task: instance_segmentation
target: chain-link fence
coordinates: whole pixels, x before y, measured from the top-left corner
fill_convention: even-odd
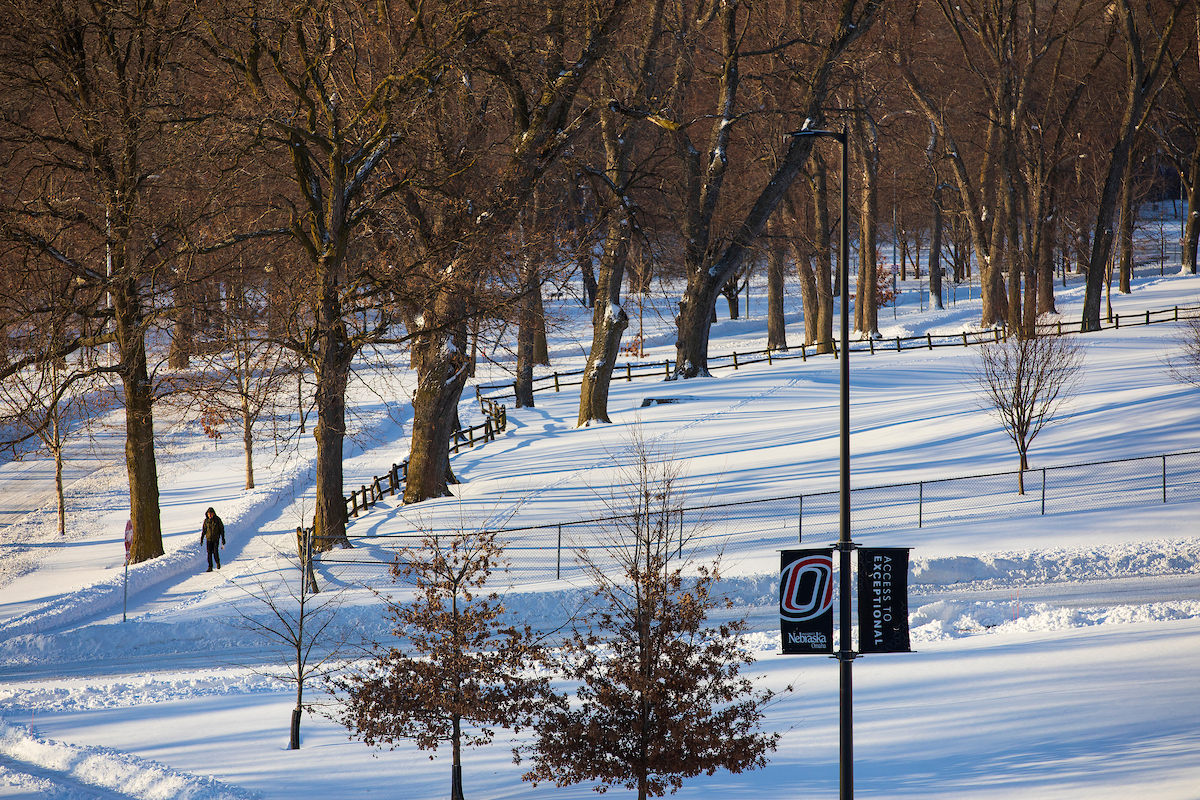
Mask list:
[[[1156,456],[1035,469],[1024,472],[1025,494],[1018,493],[1019,473],[1011,472],[851,489],[851,530],[856,538],[879,532],[1038,515],[1048,515],[1200,500],[1200,450]],[[839,520],[837,490],[752,501],[671,510],[666,534],[682,550],[704,554],[759,555],[801,543],[823,545],[837,540]],[[639,522],[634,516],[619,516],[500,530],[513,580],[524,581],[578,577],[581,569],[575,554],[584,549],[600,567],[611,557],[611,543]],[[402,548],[419,545],[423,534],[418,532],[350,538],[356,547],[324,554],[320,563],[335,567],[345,581],[377,582]]]

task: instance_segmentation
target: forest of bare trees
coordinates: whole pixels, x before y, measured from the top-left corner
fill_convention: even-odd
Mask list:
[[[162,555],[154,433],[156,408],[172,395],[209,399],[191,405],[239,419],[247,450],[247,485],[253,485],[253,430],[266,395],[315,412],[318,547],[346,541],[341,459],[347,430],[347,389],[356,359],[375,346],[400,348],[416,374],[406,503],[447,495],[456,480],[447,453],[481,338],[513,337],[519,402],[532,404],[531,365],[545,360],[543,288],[581,280],[594,307],[594,332],[580,399],[579,425],[607,422],[608,384],[630,320],[625,298],[659,280],[678,298],[675,379],[706,376],[709,327],[724,296],[732,315],[748,271],[762,266],[770,285],[771,347],[784,349],[781,292],[800,285],[807,344],[828,353],[832,336],[833,236],[839,227],[835,154],[798,129],[849,129],[852,240],[857,243],[856,329],[876,336],[883,242],[890,244],[905,275],[927,276],[940,304],[941,281],[977,280],[982,289],[981,323],[1028,338],[1039,315],[1055,311],[1055,275],[1063,269],[1087,275],[1082,330],[1098,327],[1106,291],[1128,291],[1138,205],[1181,195],[1187,203],[1179,269],[1194,273],[1200,225],[1200,15],[1188,0],[765,0],[522,0],[372,0],[0,0],[0,380],[22,436],[58,441],[59,410],[99,380],[115,387],[124,411],[134,563]]]

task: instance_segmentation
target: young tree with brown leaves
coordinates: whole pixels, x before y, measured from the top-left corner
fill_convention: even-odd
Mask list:
[[[515,729],[528,727],[551,694],[549,678],[530,675],[529,668],[545,658],[533,630],[506,624],[500,595],[485,589],[493,570],[504,567],[502,548],[494,532],[461,531],[453,535],[426,533],[420,548],[404,550],[392,570],[397,581],[415,590],[411,602],[388,602],[388,610],[402,644],[388,648],[376,643],[374,657],[364,669],[333,682],[345,699],[341,722],[357,737],[376,747],[412,739],[419,749],[435,751],[448,742],[452,749],[452,800],[463,800],[461,747],[490,744],[496,728]]]
[[[597,780],[599,792],[618,786],[637,791],[639,800],[675,791],[688,778],[722,769],[735,773],[764,766],[780,735],[759,730],[764,708],[774,695],[770,690],[758,690],[741,671],[755,660],[743,647],[744,619],[711,625],[708,613],[732,605],[719,596],[720,563],[696,564],[691,535],[679,529],[678,463],[659,459],[643,438],[635,433],[627,483],[630,491],[608,541],[579,551],[580,562],[593,583],[597,610],[563,645],[559,666],[566,679],[577,683],[576,702],[550,709],[538,724],[527,781],[552,781],[559,786]]]

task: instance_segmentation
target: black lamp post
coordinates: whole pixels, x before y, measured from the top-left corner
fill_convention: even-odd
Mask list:
[[[850,537],[849,327],[848,311],[849,307],[848,168],[848,127],[844,124],[841,131],[815,130],[806,129],[790,133],[791,136],[810,136],[836,139],[841,146],[841,214],[839,252],[841,310],[840,357],[840,449],[839,540],[837,546],[839,556],[839,649],[835,656],[839,662],[840,693],[839,708],[840,800],[853,800],[853,785],[852,663],[856,655],[851,646],[851,554],[855,547]]]

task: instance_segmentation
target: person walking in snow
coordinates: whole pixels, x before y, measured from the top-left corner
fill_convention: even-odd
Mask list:
[[[214,559],[218,570],[221,568],[219,548],[225,546],[225,535],[223,522],[211,506],[206,512],[201,533],[201,540],[207,544],[208,566],[207,572],[212,572]]]

